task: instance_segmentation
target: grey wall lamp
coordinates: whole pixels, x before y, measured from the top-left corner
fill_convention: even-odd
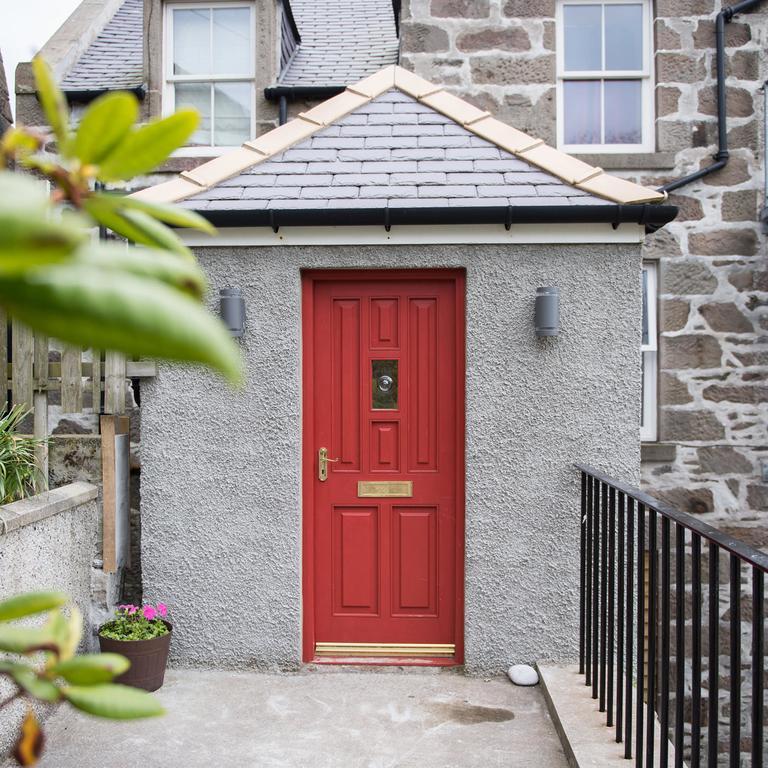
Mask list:
[[[537,287],[535,302],[535,315],[534,319],[535,325],[536,335],[541,337],[554,336],[559,335],[560,328],[559,293],[559,288],[555,287]]]
[[[245,304],[240,289],[234,288],[222,288],[220,291],[220,312],[221,318],[233,337],[237,338],[242,337],[244,333],[245,317]]]

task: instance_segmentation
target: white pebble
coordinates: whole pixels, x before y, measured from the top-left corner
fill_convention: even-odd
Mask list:
[[[521,686],[530,686],[538,684],[539,680],[539,676],[534,668],[528,665],[518,664],[510,667],[508,671],[508,675],[512,683]]]

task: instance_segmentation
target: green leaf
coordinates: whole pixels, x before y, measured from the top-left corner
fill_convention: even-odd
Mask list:
[[[62,677],[70,683],[77,685],[91,685],[109,682],[115,677],[127,671],[130,666],[129,660],[119,654],[109,653],[89,654],[80,655],[59,664],[52,669],[53,673]]]
[[[75,156],[84,164],[98,164],[108,157],[128,134],[138,117],[139,111],[138,101],[132,93],[108,93],[93,101],[82,116],[75,138],[73,150]]]
[[[44,114],[57,140],[60,154],[65,157],[71,157],[70,147],[71,139],[68,126],[70,121],[69,111],[65,97],[55,83],[52,71],[46,62],[37,55],[32,62],[38,95]]]
[[[0,651],[18,654],[25,654],[43,650],[58,651],[58,646],[46,628],[32,628],[0,625]]]
[[[172,230],[141,211],[119,210],[117,202],[120,198],[106,195],[94,195],[84,201],[84,208],[98,223],[134,242],[154,248],[168,250],[177,254],[188,260],[194,260],[192,253]]]
[[[161,163],[176,149],[184,145],[196,129],[199,121],[199,114],[194,109],[183,109],[163,119],[157,119],[128,134],[120,144],[100,166],[97,178],[105,181],[126,180],[138,175],[150,172]]]
[[[172,226],[192,228],[212,235],[216,233],[216,229],[209,221],[199,214],[191,210],[174,205],[151,203],[128,196],[121,198],[122,207],[131,208],[145,212],[154,218]]]
[[[40,591],[22,594],[0,602],[0,623],[47,611],[63,606],[68,602],[68,597],[65,593],[53,591],[45,592]]]
[[[240,382],[242,374],[239,351],[223,325],[190,297],[161,282],[109,269],[97,269],[85,264],[68,263],[26,273],[17,277],[0,277],[0,303],[13,315],[34,329],[72,344],[119,351],[128,354],[202,363],[219,371],[232,382]]]
[[[0,172],[0,274],[14,274],[36,266],[67,260],[76,246],[88,237],[84,228],[85,220],[70,211],[58,218],[53,219],[49,198],[44,184],[40,181],[18,173]]]
[[[83,629],[83,620],[81,612],[77,606],[71,605],[69,611],[69,616],[66,621],[66,627],[63,636],[63,640],[60,645],[59,657],[63,661],[71,659],[75,653],[82,637]]]
[[[76,252],[74,259],[77,264],[89,265],[118,273],[128,272],[138,276],[155,279],[174,287],[197,298],[201,298],[206,291],[206,282],[204,274],[195,261],[186,261],[166,252],[138,247],[131,247],[125,244],[100,242],[84,246]]]
[[[162,715],[165,711],[156,698],[146,692],[126,686],[115,684],[102,684],[90,686],[75,686],[67,687],[62,690],[64,697],[76,708],[89,714],[110,719],[122,720],[152,717]]]
[[[48,702],[58,701],[61,697],[60,691],[53,683],[38,676],[36,670],[24,663],[16,662],[0,661],[0,672],[5,672],[15,681],[18,686],[36,698]]]

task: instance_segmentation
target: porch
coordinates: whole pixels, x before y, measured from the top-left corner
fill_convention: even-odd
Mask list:
[[[94,719],[63,707],[46,722],[47,750],[38,768],[130,768],[141,765],[147,768],[206,768],[218,766],[273,768],[451,768],[492,768],[496,766],[527,768],[566,768],[567,762],[539,687],[523,688],[513,686],[506,678],[473,678],[451,672],[417,668],[373,672],[341,671],[325,668],[297,674],[186,670],[171,670],[157,695],[168,711],[165,717],[149,721],[121,723]]]

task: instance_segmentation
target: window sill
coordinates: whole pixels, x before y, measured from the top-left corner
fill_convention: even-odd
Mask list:
[[[573,153],[575,157],[591,165],[597,166],[605,170],[672,170],[675,166],[675,152],[657,152],[637,153],[625,152],[623,153]]]
[[[652,442],[643,442],[641,445],[641,462],[671,462],[675,460],[677,447],[676,444]]]

